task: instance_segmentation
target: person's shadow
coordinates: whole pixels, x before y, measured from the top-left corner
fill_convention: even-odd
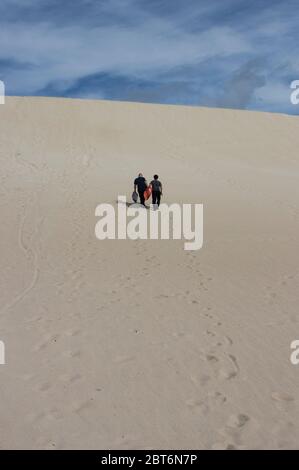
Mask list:
[[[141,205],[140,203],[130,202],[126,202],[115,200],[116,204],[124,204],[128,207],[144,208],[148,210],[150,210],[150,207],[145,205],[146,206]]]

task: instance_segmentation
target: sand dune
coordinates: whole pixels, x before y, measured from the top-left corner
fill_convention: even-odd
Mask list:
[[[299,419],[298,402],[299,368],[290,363],[290,342],[299,337],[298,304],[299,159],[299,119],[289,116],[241,111],[105,102],[35,98],[8,98],[0,108],[1,279],[0,338],[5,343],[6,365],[0,365],[0,448],[53,449],[225,448],[297,448],[299,441]],[[200,251],[183,251],[181,241],[117,240],[98,241],[95,236],[95,207],[102,202],[115,203],[118,194],[131,196],[133,179],[141,170],[149,180],[156,171],[164,184],[164,202],[204,203],[204,245]]]

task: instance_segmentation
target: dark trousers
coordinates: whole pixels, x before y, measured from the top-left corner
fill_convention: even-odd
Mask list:
[[[161,192],[159,191],[152,191],[152,202],[155,206],[156,203],[159,207],[160,203],[161,197]]]
[[[144,194],[145,189],[141,191],[139,190],[138,190],[140,201],[141,204],[144,205],[145,205],[145,201]]]

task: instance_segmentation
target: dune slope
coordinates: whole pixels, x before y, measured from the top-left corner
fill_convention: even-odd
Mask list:
[[[299,118],[281,115],[228,110],[40,98],[8,98],[0,108],[0,212],[1,216],[0,259],[0,339],[5,343],[6,365],[0,365],[1,394],[0,411],[0,446],[7,449],[180,448],[297,448],[299,440],[299,420],[298,403],[299,367],[290,363],[290,343],[299,337],[298,304],[299,159]],[[95,236],[95,207],[102,202],[115,203],[118,195],[131,196],[133,179],[140,170],[149,180],[156,171],[164,184],[164,202],[204,203],[204,245],[200,251],[184,252],[182,241],[118,240],[99,241]]]

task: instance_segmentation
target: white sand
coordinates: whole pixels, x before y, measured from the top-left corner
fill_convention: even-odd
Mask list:
[[[6,346],[6,365],[0,365],[0,446],[7,449],[148,448],[299,448],[299,421],[298,402],[299,368],[290,363],[290,342],[299,338],[298,306],[299,158],[299,118],[281,115],[228,110],[36,98],[9,98],[0,107],[1,279],[0,338]],[[195,202],[204,204],[204,247],[198,252],[185,252],[181,241],[99,241],[94,234],[96,205],[102,202],[115,202],[118,194],[131,196],[133,179],[140,170],[149,178],[158,171],[165,188],[164,202]]]

